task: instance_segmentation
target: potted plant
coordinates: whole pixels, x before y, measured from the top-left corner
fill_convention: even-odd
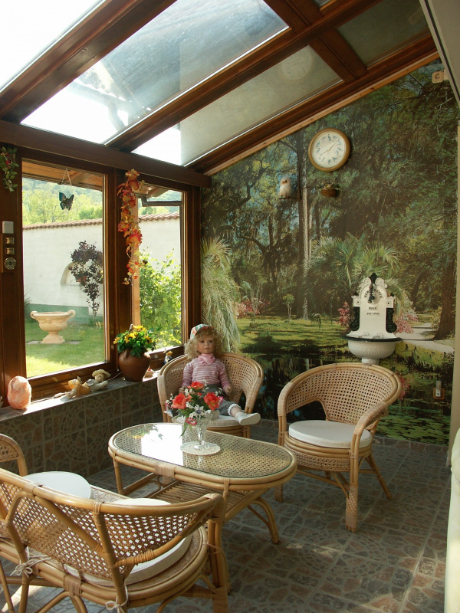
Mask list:
[[[150,364],[150,357],[147,351],[155,349],[155,342],[152,334],[152,330],[148,330],[143,326],[137,326],[131,325],[128,331],[123,332],[117,335],[113,343],[117,345],[119,356],[118,360],[120,369],[127,380],[134,381],[142,381],[143,378]]]

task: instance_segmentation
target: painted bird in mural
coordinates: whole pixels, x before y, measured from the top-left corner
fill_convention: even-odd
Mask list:
[[[59,197],[61,209],[64,210],[66,209],[70,211],[72,207],[74,196],[74,195],[67,197],[64,193],[60,192],[59,193]]]
[[[280,198],[289,198],[291,194],[292,190],[291,180],[290,177],[283,177],[280,182],[279,195]]]

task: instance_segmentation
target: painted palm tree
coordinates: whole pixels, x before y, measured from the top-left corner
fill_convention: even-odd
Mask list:
[[[202,309],[203,321],[212,325],[221,333],[225,351],[233,351],[237,349],[240,341],[240,337],[236,321],[236,304],[239,298],[237,286],[233,279],[231,272],[231,250],[224,241],[217,239],[209,239],[202,242],[201,251],[202,273]]]
[[[321,287],[315,287],[315,293],[325,296],[331,302],[349,300],[350,296],[357,290],[363,278],[370,276],[373,272],[386,280],[388,291],[399,298],[401,304],[407,303],[407,297],[396,276],[398,268],[398,259],[394,249],[374,243],[367,244],[364,237],[357,238],[349,234],[345,239],[326,238],[321,244],[314,247],[308,273],[309,279],[316,285],[321,284]]]

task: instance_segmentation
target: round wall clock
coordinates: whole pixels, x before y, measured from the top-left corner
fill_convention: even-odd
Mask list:
[[[312,139],[309,146],[308,152],[310,160],[317,169],[328,172],[334,171],[344,165],[348,158],[350,153],[350,143],[346,135],[339,130],[332,128],[328,128],[318,132]]]

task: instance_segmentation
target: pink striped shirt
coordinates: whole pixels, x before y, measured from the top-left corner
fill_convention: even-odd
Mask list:
[[[219,385],[224,389],[231,385],[230,384],[226,371],[225,365],[220,360],[216,359],[210,364],[205,364],[199,357],[194,359],[185,366],[183,373],[182,387],[185,387],[196,381],[210,385]]]

